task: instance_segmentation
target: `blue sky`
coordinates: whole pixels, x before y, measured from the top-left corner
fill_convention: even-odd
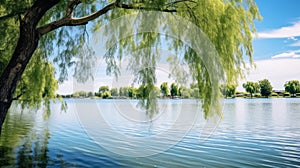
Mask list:
[[[236,90],[243,91],[245,90],[241,86],[244,81],[256,81],[264,79],[269,79],[275,90],[282,90],[285,82],[289,80],[300,80],[300,0],[255,0],[258,6],[263,19],[264,20],[255,22],[258,36],[253,41],[254,52],[253,57],[257,68],[251,70],[246,77],[246,79],[240,80],[239,86]],[[86,86],[74,83],[72,79],[71,79],[60,85],[58,93],[63,94],[68,94],[80,90],[86,90]],[[105,72],[103,72],[101,76],[93,81],[93,86],[88,87],[89,91],[92,87],[96,92],[99,86],[104,85],[112,86],[113,82],[112,77],[105,76]],[[159,81],[171,81],[165,76],[169,76],[158,71],[157,76],[163,78]]]
[[[279,90],[284,89],[284,83],[289,80],[300,80],[300,9],[300,0],[255,0],[258,6],[263,19],[264,20],[255,22],[258,36],[253,41],[254,53],[253,58],[256,65],[256,69],[252,69],[247,76],[246,79],[240,81],[240,84],[237,90],[243,91],[242,83],[246,81],[256,81],[264,79],[269,79],[274,89]]]
[[[293,51],[296,51],[300,49],[300,1],[298,0],[257,0],[256,2],[263,17],[263,20],[259,22],[256,22],[256,26],[258,33],[258,37],[253,42],[254,50],[254,60],[269,59],[275,56],[280,57],[288,56],[293,57]],[[295,55],[297,58],[297,51]],[[288,54],[282,54],[286,52]]]

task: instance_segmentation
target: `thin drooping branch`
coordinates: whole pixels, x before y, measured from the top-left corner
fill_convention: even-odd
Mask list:
[[[197,23],[197,18],[194,12],[194,10],[192,10],[192,9],[188,4],[184,3],[184,4],[187,9],[187,11],[191,18],[192,19],[194,20],[194,23]]]

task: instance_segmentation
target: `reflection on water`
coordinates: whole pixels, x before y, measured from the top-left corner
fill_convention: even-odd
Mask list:
[[[48,158],[47,154],[48,148],[48,140],[50,136],[47,124],[41,119],[39,115],[34,112],[26,110],[27,109],[21,110],[17,106],[13,106],[7,116],[6,122],[4,124],[2,135],[0,141],[0,166],[5,166],[14,165],[20,167],[46,167]]]
[[[16,150],[15,148],[19,146],[21,143],[21,141],[27,134],[31,129],[33,125],[32,123],[33,121],[34,120],[29,117],[32,115],[24,114],[18,110],[13,106],[10,110],[15,112],[9,112],[7,116],[6,121],[3,126],[2,135],[0,139],[0,166],[14,165],[14,161],[15,162],[17,158],[14,154]]]
[[[207,141],[203,142],[199,140],[200,131],[203,125],[200,120],[180,142],[164,152],[148,157],[125,157],[111,152],[100,146],[91,139],[82,128],[75,112],[76,108],[75,102],[94,103],[96,100],[68,100],[68,112],[60,112],[60,104],[52,104],[52,112],[48,119],[44,119],[42,111],[21,111],[14,105],[7,117],[0,140],[0,167],[6,166],[19,167],[295,167],[300,166],[300,99],[233,99],[225,100],[224,109],[224,118],[215,132]],[[111,111],[114,106],[114,100],[105,101],[97,99],[97,103],[105,115],[124,135],[135,136],[147,136],[151,133],[169,130],[171,122],[176,116],[173,111],[168,112],[170,118],[160,122],[149,127],[148,123],[129,124]],[[120,145],[122,139],[114,138],[105,129],[98,132],[107,145],[115,146],[125,151],[134,148],[136,144],[130,142]],[[190,112],[195,110],[197,106],[191,105],[185,117],[193,116]],[[182,104],[194,104],[192,100],[183,100]],[[79,111],[81,113],[89,113],[89,109]],[[169,141],[170,139],[163,138],[159,141]],[[161,150],[156,148],[152,150]]]

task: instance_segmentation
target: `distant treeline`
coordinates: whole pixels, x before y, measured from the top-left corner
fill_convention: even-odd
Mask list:
[[[225,86],[221,86],[221,90],[224,96],[227,97],[251,97],[249,98],[257,97],[257,98],[261,97],[265,98],[272,97],[300,97],[300,83],[298,80],[294,80],[288,81],[284,84],[283,89],[284,90],[273,90],[273,87],[268,79],[264,79],[257,82],[249,81],[246,82],[242,85],[246,92],[236,92],[236,85],[229,84]]]
[[[98,91],[99,92],[89,92],[81,91],[68,95],[59,95],[65,98],[86,98],[90,97],[107,99],[112,98],[129,98],[136,99],[141,98],[147,96],[151,91],[151,94],[155,94],[158,98],[199,98],[199,92],[198,85],[194,83],[190,84],[190,87],[187,87],[183,86],[179,87],[178,84],[172,83],[169,87],[167,82],[163,82],[160,87],[155,86],[151,87],[147,87],[146,85],[142,85],[138,87],[137,88],[132,86],[116,88],[110,88],[107,86],[101,86]]]
[[[199,98],[200,93],[198,83],[191,83],[189,87],[183,86],[173,83],[169,86],[167,82],[163,82],[160,87],[154,86],[150,87],[146,85],[142,85],[137,88],[132,86],[116,88],[111,88],[111,89],[107,86],[101,86],[97,92],[89,92],[81,91],[68,95],[60,95],[64,98],[101,98],[106,99],[113,98],[117,99],[128,98],[135,99],[142,98],[150,94],[155,94],[159,98],[182,98],[186,99],[193,98]],[[233,84],[226,84],[220,86],[220,90],[222,94],[225,98],[244,97],[251,97],[249,98],[258,97],[300,97],[300,81],[296,80],[287,81],[284,85],[284,90],[274,90],[271,84],[268,79],[264,79],[257,82],[248,81],[242,85],[246,92],[236,92],[237,85]]]

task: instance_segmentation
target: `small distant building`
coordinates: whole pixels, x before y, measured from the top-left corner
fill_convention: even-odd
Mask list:
[[[272,92],[279,94],[277,95],[280,96],[284,96],[285,92],[285,90],[273,90]]]
[[[238,93],[240,94],[236,94],[235,97],[244,97],[245,95],[246,94]]]

